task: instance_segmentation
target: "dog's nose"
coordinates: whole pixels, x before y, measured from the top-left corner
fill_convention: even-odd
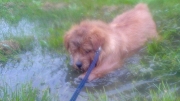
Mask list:
[[[78,61],[76,64],[76,65],[80,70],[82,66],[82,62]]]

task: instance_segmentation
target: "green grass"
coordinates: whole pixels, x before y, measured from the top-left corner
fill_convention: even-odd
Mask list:
[[[136,96],[131,97],[128,95],[124,93],[119,93],[114,96],[110,97],[108,97],[105,91],[105,90],[102,92],[98,94],[98,93],[93,94],[87,91],[88,95],[88,101],[111,101],[111,100],[115,101],[119,101],[120,99],[124,101],[162,101],[179,101],[180,99],[180,98],[176,92],[176,88],[174,85],[173,90],[167,83],[163,83],[163,82],[158,85],[154,85],[155,87],[155,89],[149,90],[146,92],[148,93],[147,96],[145,96],[140,93],[137,92],[139,91],[134,90],[130,91],[136,93]],[[37,89],[32,87],[32,85],[31,83],[27,83],[16,86],[16,87],[14,90],[4,83],[4,85],[2,86],[0,86],[0,101],[57,101],[57,99],[53,98],[52,99],[53,95],[50,96],[50,94],[48,90],[45,90],[41,92]]]
[[[7,39],[11,39],[16,40],[20,47],[21,52],[22,51],[26,51],[31,50],[33,49],[33,45],[36,44],[34,42],[35,40],[33,36],[25,36],[17,37],[13,36],[10,38]]]
[[[159,85],[155,85],[158,90],[153,91],[155,90],[150,90],[150,97],[152,101],[161,101],[159,100],[164,101],[176,101],[180,100],[180,97],[179,99],[178,95],[175,91],[176,87],[173,87],[173,89],[170,88],[168,84],[162,83]]]
[[[176,87],[174,86],[175,87],[170,87],[169,84],[162,82],[163,83],[155,84],[154,85],[154,89],[147,90],[146,93],[148,94],[143,94],[138,92],[136,89],[137,88],[133,88],[130,92],[134,94],[131,95],[126,93],[117,93],[117,94],[110,97],[108,97],[105,91],[98,94],[99,93],[95,94],[89,93],[87,90],[88,94],[88,101],[117,101],[121,100],[124,101],[179,101],[180,99],[180,97],[178,97],[178,93],[176,91]]]
[[[49,95],[49,93],[46,89],[44,92],[40,92],[37,90],[39,89],[33,88],[31,83],[21,84],[15,87],[17,88],[13,89],[6,84],[4,82],[4,85],[0,86],[0,101],[51,101],[51,99]],[[39,94],[41,93],[41,95]]]
[[[42,38],[42,37],[38,40],[40,40],[40,45],[44,48],[48,48],[49,50],[53,50],[57,52],[61,52],[61,53],[65,52],[65,49],[63,45],[65,45],[63,43],[63,39],[64,31],[56,27],[55,28],[49,29],[49,31],[50,35]]]
[[[3,62],[4,63],[5,61],[6,63],[9,57],[7,55],[3,55],[5,54],[1,51],[0,50],[0,55],[1,59],[0,57],[0,62]]]
[[[160,79],[163,80],[171,80],[175,81],[179,79],[180,72],[180,66],[179,68],[180,62],[180,46],[179,48],[180,40],[179,42],[180,34],[180,27],[179,29],[180,23],[180,18],[179,20],[180,14],[176,13],[179,12],[180,12],[180,3],[176,0],[171,1],[173,2],[169,2],[166,0],[162,0],[161,4],[157,0],[157,4],[160,4],[158,9],[161,12],[156,11],[156,13],[154,10],[154,17],[156,21],[157,21],[159,34],[161,35],[161,40],[157,42],[158,41],[151,42],[153,43],[148,44],[147,49],[148,56],[147,54],[148,61],[149,61],[153,62],[154,66],[153,67],[154,71],[152,74],[153,77],[155,77],[159,75],[171,74],[175,74],[174,75],[168,76],[162,76],[164,77]],[[156,3],[155,1],[154,5]],[[153,8],[156,9],[158,8]]]

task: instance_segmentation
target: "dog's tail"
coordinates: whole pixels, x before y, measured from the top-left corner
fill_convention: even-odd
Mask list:
[[[137,9],[148,10],[148,8],[147,4],[141,3],[138,4],[134,7]]]

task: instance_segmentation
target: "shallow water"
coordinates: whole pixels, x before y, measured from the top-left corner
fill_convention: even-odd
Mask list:
[[[3,39],[9,38],[7,37],[15,36],[19,37],[24,36],[33,36],[37,37],[41,35],[46,34],[48,33],[48,29],[46,28],[40,27],[38,23],[39,22],[31,22],[25,19],[20,20],[18,23],[14,24],[7,23],[9,22],[3,19],[0,19],[0,37],[1,41]]]
[[[32,82],[33,87],[37,88],[41,91],[48,89],[53,96],[58,96],[58,100],[59,99],[63,101],[68,101],[72,95],[79,83],[75,79],[80,73],[71,68],[68,62],[67,64],[68,59],[66,54],[59,54],[54,52],[48,51],[42,51],[41,47],[38,44],[34,46],[35,48],[29,51],[19,54],[15,60],[10,60],[4,65],[0,64],[0,79],[4,82],[0,82],[0,87],[5,83],[13,89],[23,83]],[[135,87],[140,93],[145,94],[147,90],[155,87],[152,84],[159,82],[155,77],[154,79],[138,80],[135,75],[131,74],[126,67],[130,66],[127,64],[140,64],[139,60],[143,57],[141,54],[137,54],[130,58],[129,58],[122,68],[115,71],[102,78],[89,83],[86,83],[85,87],[80,94],[77,101],[83,101],[87,100],[87,95],[86,90],[95,94],[100,93],[104,93],[105,88],[105,93],[109,96],[113,98],[118,97],[120,93],[125,93],[130,98],[137,95],[133,91]],[[20,36],[23,34],[28,35],[32,35],[36,37],[36,33],[42,33],[42,29],[38,30],[38,24],[29,22],[25,20],[21,20],[16,26],[11,25],[2,19],[0,22],[0,28],[1,30],[0,35],[0,39],[2,39],[9,35],[13,35]]]
[[[12,60],[8,61],[6,65],[1,68],[0,69],[0,77],[4,81],[0,83],[1,86],[5,81],[7,85],[9,85],[12,89],[23,83],[25,83],[31,81],[33,85],[33,87],[35,87],[42,91],[49,89],[49,90],[51,94],[59,96],[60,99],[64,101],[68,98],[70,99],[71,96],[78,84],[75,79],[79,74],[66,64],[67,59],[65,55],[63,55],[47,52],[42,53],[40,48],[36,48],[35,50],[23,53],[24,54],[19,54],[18,61],[16,60]],[[117,93],[116,89],[118,89],[118,92],[122,92],[127,91],[133,89],[134,86],[139,86],[151,82],[149,81],[138,81],[135,85],[131,84],[132,76],[128,70],[124,68],[119,70],[93,82],[88,83],[84,86],[87,88],[82,91],[79,98],[83,100],[88,95],[84,92],[87,90],[90,92],[95,92],[102,91],[104,87],[105,88],[108,95],[113,95]]]

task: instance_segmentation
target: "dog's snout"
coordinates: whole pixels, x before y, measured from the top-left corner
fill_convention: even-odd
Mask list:
[[[76,64],[76,65],[80,70],[82,66],[82,62],[78,61]]]

